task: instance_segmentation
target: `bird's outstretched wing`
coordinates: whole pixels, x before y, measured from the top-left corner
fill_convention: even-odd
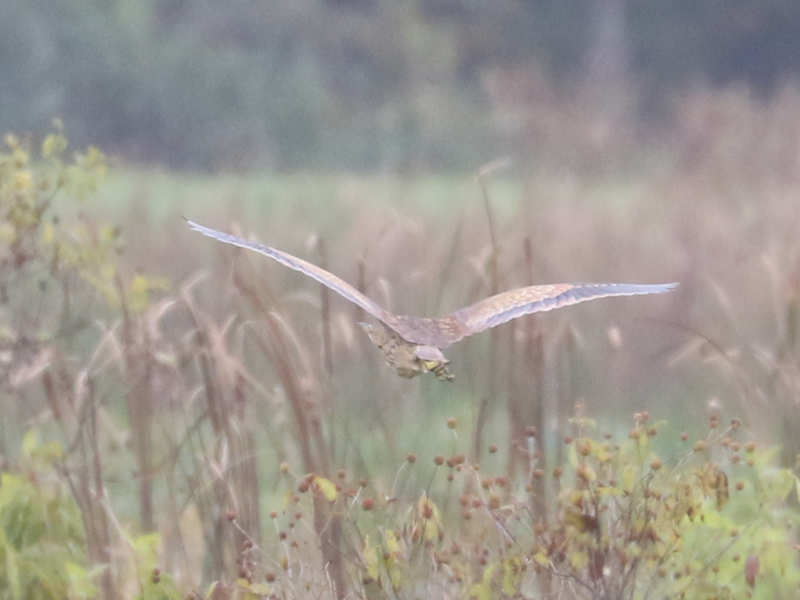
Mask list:
[[[190,220],[186,219],[190,228],[207,236],[228,244],[251,250],[263,254],[288,267],[310,277],[339,294],[346,299],[360,307],[375,318],[385,322],[388,315],[386,310],[343,280],[329,272],[313,264],[282,251],[256,242],[252,242],[196,223]]]
[[[565,284],[537,285],[510,290],[484,299],[474,304],[456,311],[443,319],[454,319],[464,327],[453,331],[465,332],[460,337],[447,341],[451,344],[465,337],[485,330],[524,315],[551,310],[590,300],[606,297],[654,294],[667,292],[677,287],[678,283],[650,284],[591,283],[589,284]]]

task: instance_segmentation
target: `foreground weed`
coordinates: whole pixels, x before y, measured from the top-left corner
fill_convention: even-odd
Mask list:
[[[420,484],[425,480],[412,477],[418,458],[411,454],[389,491],[341,472],[335,482],[314,474],[294,475],[287,464],[283,470],[288,485],[283,508],[271,514],[276,534],[263,548],[246,547],[248,569],[243,584],[263,583],[275,597],[304,597],[298,590],[341,596],[314,564],[318,539],[305,520],[317,498],[326,501],[342,522],[342,560],[346,567],[350,597],[379,598],[437,597],[490,599],[523,597],[610,598],[794,598],[800,588],[800,571],[793,541],[799,514],[786,500],[799,483],[792,471],[775,467],[777,449],[762,448],[750,440],[737,419],[723,427],[718,418],[712,419],[707,436],[694,442],[673,432],[670,441],[676,450],[668,459],[655,455],[654,440],[665,435],[666,423],[651,423],[646,413],[637,413],[626,440],[598,434],[594,421],[585,417],[573,417],[564,440],[566,461],[544,471],[545,456],[532,460],[530,472],[516,480],[490,475],[461,455],[435,457],[435,481],[416,492],[393,496],[398,479],[408,477]],[[547,518],[537,511],[539,489],[549,489]],[[546,479],[548,486],[534,485]]]

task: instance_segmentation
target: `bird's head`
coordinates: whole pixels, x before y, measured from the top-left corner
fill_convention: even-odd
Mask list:
[[[415,356],[424,371],[434,373],[438,379],[448,381],[454,381],[454,375],[448,370],[447,366],[450,362],[443,354],[440,349],[434,346],[424,345],[418,345],[415,349]]]
[[[397,371],[401,377],[412,378],[422,373],[432,372],[439,380],[452,381],[455,376],[446,368],[449,361],[442,353],[440,349],[434,346],[419,345],[408,342],[386,327],[373,325],[368,323],[358,323],[367,334],[372,343],[380,349],[384,355],[386,362]]]

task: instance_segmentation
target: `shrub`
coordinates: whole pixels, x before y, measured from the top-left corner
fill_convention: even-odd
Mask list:
[[[294,590],[328,586],[322,574],[309,567],[307,549],[315,547],[297,516],[310,510],[313,495],[324,493],[343,522],[345,560],[359,597],[517,598],[522,597],[617,598],[795,598],[800,580],[792,533],[798,522],[797,510],[786,500],[799,481],[791,471],[774,467],[776,451],[748,443],[737,420],[725,428],[714,420],[707,437],[693,444],[674,435],[670,445],[678,450],[663,460],[654,454],[654,438],[664,437],[665,423],[650,423],[646,414],[638,414],[626,440],[597,435],[592,419],[573,418],[564,465],[549,463],[543,456],[531,460],[529,475],[519,481],[491,475],[461,457],[442,462],[429,486],[432,495],[394,497],[391,492],[359,487],[358,483],[341,480],[340,493],[325,491],[331,484],[303,486],[303,481],[320,481],[315,475],[298,477],[300,493],[288,492],[286,509],[275,515],[277,546],[261,554],[251,547],[247,559],[260,565],[273,593],[296,598]],[[418,468],[407,462],[401,469]]]
[[[0,565],[0,598],[36,600],[95,597],[96,589],[92,582],[93,573],[89,571],[80,513],[57,469],[57,465],[62,456],[62,448],[56,443],[40,444],[36,432],[27,432],[20,464],[12,471],[0,473]]]

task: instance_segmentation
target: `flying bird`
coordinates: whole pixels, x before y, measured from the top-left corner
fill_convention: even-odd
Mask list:
[[[402,377],[411,378],[422,373],[431,372],[441,380],[452,381],[454,377],[447,366],[450,362],[441,351],[466,337],[528,314],[547,311],[603,297],[657,294],[667,292],[677,287],[678,283],[650,284],[607,283],[566,283],[528,286],[509,290],[489,297],[442,317],[432,318],[393,314],[337,276],[309,262],[272,247],[240,238],[187,220],[190,229],[222,242],[260,253],[319,282],[361,308],[378,321],[377,325],[361,323],[369,338],[383,352],[386,362]]]

